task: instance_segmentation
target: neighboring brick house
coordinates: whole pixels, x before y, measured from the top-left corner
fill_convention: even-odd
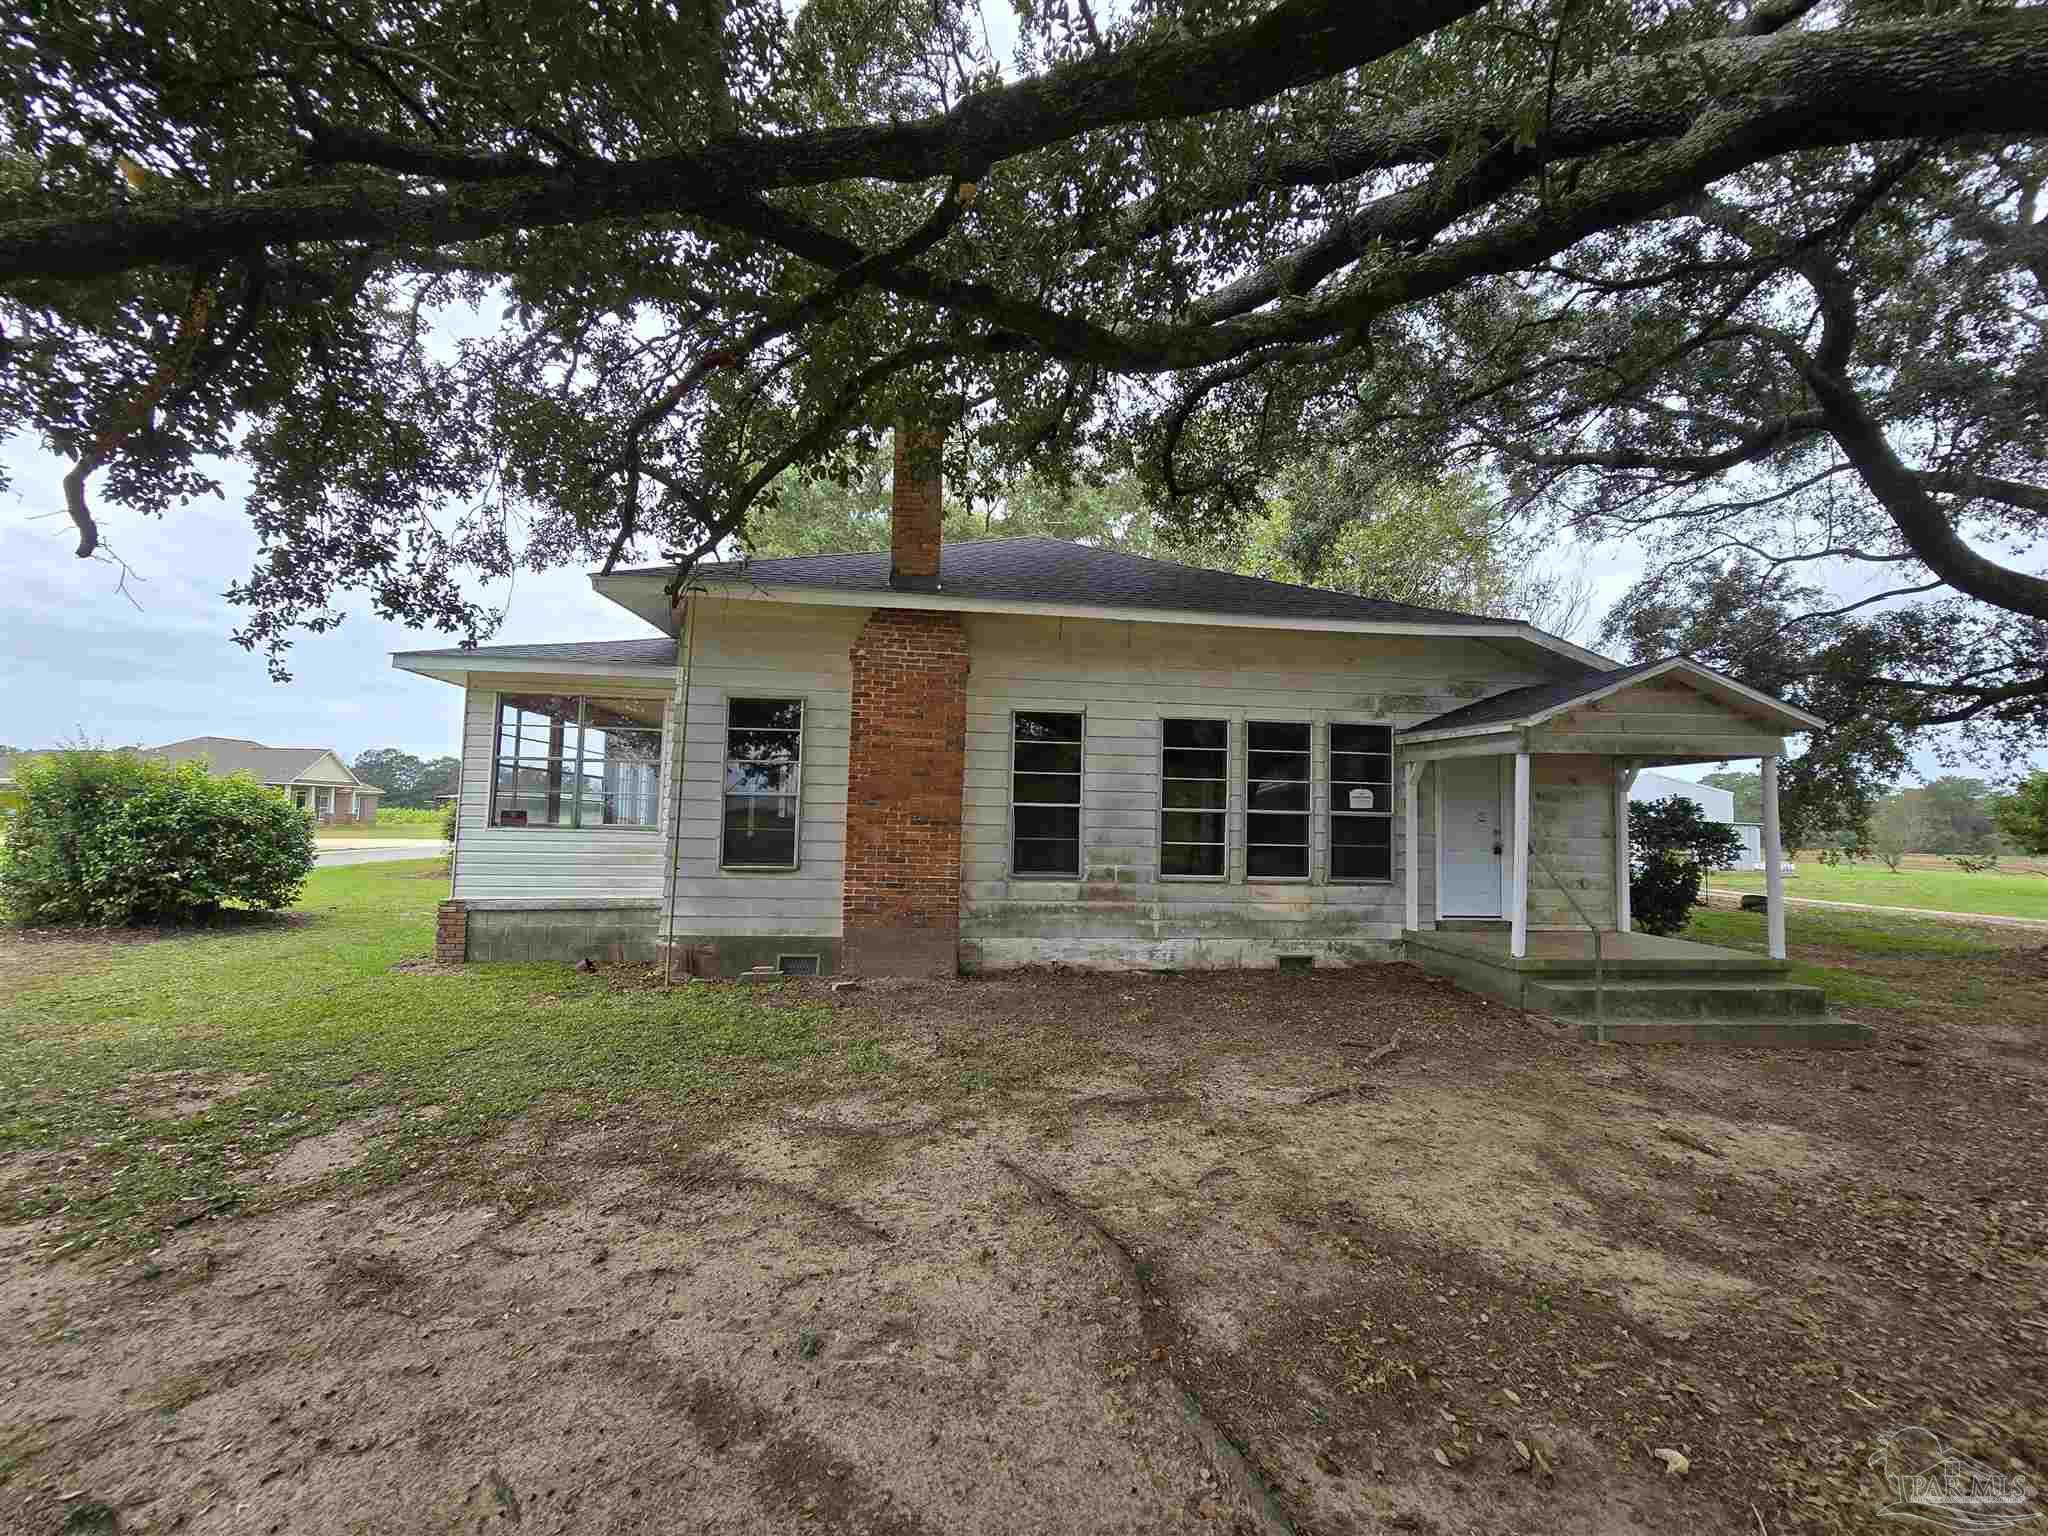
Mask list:
[[[463,769],[451,896],[438,931],[442,958],[666,959],[678,973],[753,969],[926,975],[1054,962],[1109,968],[1335,964],[1392,957],[1449,919],[1499,927],[1502,955],[1527,956],[1530,936],[1592,920],[1627,930],[1627,778],[1643,766],[1761,756],[1769,765],[1813,718],[1684,659],[1628,668],[1520,622],[1402,605],[1173,564],[1046,538],[941,544],[937,465],[899,451],[890,551],[704,565],[672,606],[667,567],[593,576],[595,590],[666,633],[649,639],[400,652],[394,666],[464,688]]]
[[[337,753],[329,749],[268,747],[245,739],[203,736],[143,749],[141,756],[168,763],[206,761],[213,773],[224,776],[241,773],[268,787],[283,791],[322,826],[373,825],[383,790],[359,780]]]

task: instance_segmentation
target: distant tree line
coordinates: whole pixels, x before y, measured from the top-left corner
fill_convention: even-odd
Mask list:
[[[2039,772],[2010,791],[2001,791],[1980,778],[1944,774],[1923,786],[1899,789],[1876,800],[1866,828],[1835,831],[1816,840],[1821,847],[1860,848],[1882,858],[1888,854],[1923,853],[1949,855],[2048,854],[2048,772]],[[1735,822],[1761,822],[1761,778],[1757,772],[1725,771],[1704,776],[1701,782],[1733,793]]]
[[[446,756],[425,760],[396,748],[377,748],[361,752],[350,767],[359,779],[384,791],[379,809],[433,809],[443,796],[458,793],[461,764],[458,756]]]

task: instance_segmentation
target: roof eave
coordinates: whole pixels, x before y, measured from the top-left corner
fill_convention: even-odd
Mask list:
[[[778,602],[801,606],[902,608],[1134,622],[1357,634],[1412,635],[1519,641],[1604,672],[1616,665],[1611,659],[1517,621],[1459,623],[1422,621],[1345,620],[1237,614],[1203,610],[1166,609],[979,597],[949,592],[874,591],[788,585],[769,586],[717,579],[691,591],[734,601]]]
[[[390,653],[393,668],[463,687],[473,675],[561,677],[672,684],[677,673],[674,664],[654,666],[533,658],[494,658],[485,653],[456,657],[423,652]]]
[[[1634,671],[1610,684],[1551,705],[1494,721],[1436,731],[1425,729],[1400,733],[1401,740],[1418,744],[1469,736],[1523,731],[1637,685],[1678,671],[1697,678],[1710,688],[1734,695],[1771,718],[1771,723],[1790,734],[1825,729],[1825,720],[1724,676],[1684,657],[1674,657],[1652,666]]]

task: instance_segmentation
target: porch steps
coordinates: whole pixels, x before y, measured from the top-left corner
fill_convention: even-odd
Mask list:
[[[1648,981],[1633,978],[1604,986],[1604,1008],[1608,1019],[1775,1018],[1816,1017],[1826,1013],[1825,994],[1820,988],[1763,981],[1726,981],[1683,978]],[[1566,1018],[1593,1018],[1596,1006],[1596,987],[1589,979],[1565,981],[1529,981],[1524,994],[1528,1009]]]

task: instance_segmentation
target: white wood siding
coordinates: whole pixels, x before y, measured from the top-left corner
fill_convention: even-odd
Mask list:
[[[782,607],[699,596],[687,653],[688,673],[679,677],[677,703],[687,702],[682,769],[679,857],[673,893],[675,932],[679,939],[777,935],[836,937],[842,933],[842,890],[851,680],[849,651],[869,615],[867,609]],[[804,700],[798,869],[791,871],[730,872],[719,869],[726,699],[755,696]]]
[[[668,691],[643,679],[634,681],[554,675],[529,677],[472,675],[465,697],[459,820],[453,893],[457,899],[534,901],[659,900],[662,893],[668,796],[663,796],[662,827],[655,829],[496,828],[490,824],[497,695],[501,693],[574,693],[608,696],[662,696]],[[672,698],[665,708],[662,780],[666,782],[674,735]]]
[[[1693,761],[1781,754],[1783,738],[1771,724],[1701,692],[1676,677],[1662,677],[1627,688],[1607,698],[1581,706],[1529,731],[1530,749],[1535,752],[1614,754],[1655,761]]]
[[[1612,929],[1616,907],[1614,893],[1613,759],[1605,757],[1537,755],[1531,761],[1531,817],[1533,857],[1529,870],[1528,923],[1531,928],[1586,928],[1572,904],[1573,899],[1598,926]]]
[[[1533,663],[1516,663],[1485,641],[1283,632],[969,614],[968,730],[963,837],[963,933],[973,961],[992,967],[1037,960],[1201,966],[1270,963],[1276,953],[1313,953],[1336,959],[1380,952],[1401,933],[1404,848],[1398,758],[1394,774],[1393,881],[1376,885],[1333,884],[1328,881],[1326,723],[1411,724],[1506,687],[1548,679]],[[1086,715],[1081,879],[1011,878],[1009,840],[1010,719],[1016,710],[1080,711]],[[1159,879],[1157,868],[1159,720],[1180,716],[1229,719],[1232,726],[1228,877],[1221,883]],[[1248,881],[1244,866],[1245,721],[1302,721],[1315,727],[1310,875],[1305,881]],[[1434,914],[1434,806],[1425,798],[1421,819],[1424,920]]]

